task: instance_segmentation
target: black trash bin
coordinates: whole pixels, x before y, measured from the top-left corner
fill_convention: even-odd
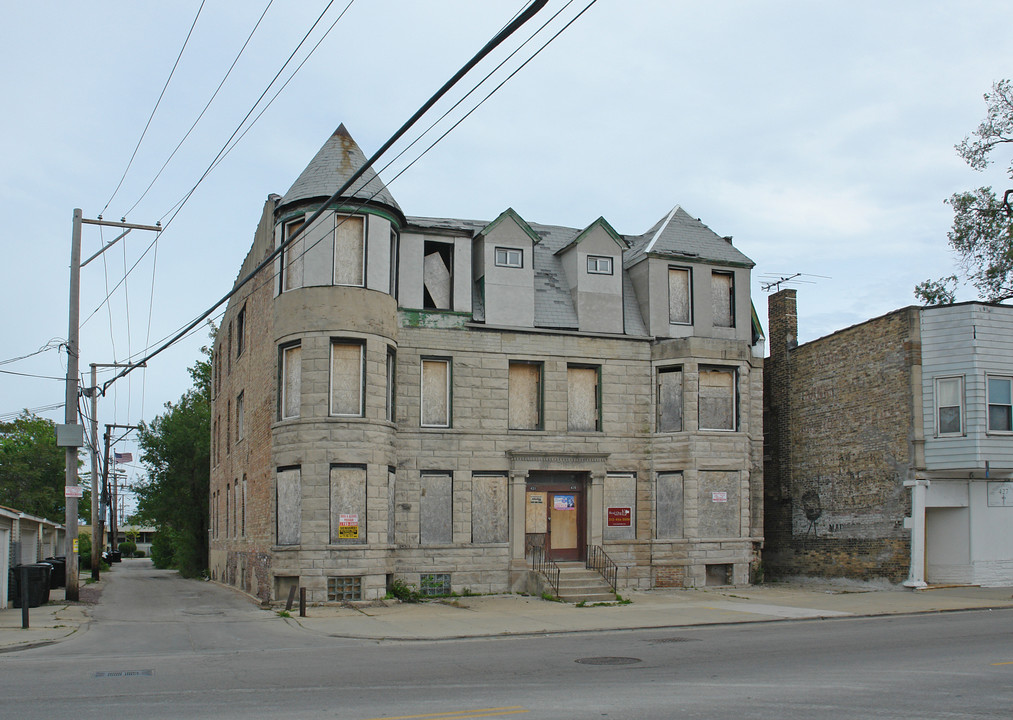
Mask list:
[[[110,556],[111,554],[111,563],[118,563],[122,561],[122,553],[117,550],[115,551],[111,551]]]
[[[60,587],[65,587],[66,583],[66,561],[65,557],[49,557],[44,560],[53,566],[50,581],[50,586],[52,590]]]
[[[22,594],[21,586],[22,574],[22,568],[27,568],[28,603],[29,607],[39,607],[49,601],[51,564],[46,563],[35,563],[37,564],[19,565],[11,570],[12,580],[11,585],[14,591],[12,600],[13,607],[21,608]]]

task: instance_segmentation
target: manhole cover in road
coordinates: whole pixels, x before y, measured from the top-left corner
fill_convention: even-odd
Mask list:
[[[626,665],[640,663],[641,659],[630,657],[589,657],[575,660],[575,662],[582,664],[597,665]]]

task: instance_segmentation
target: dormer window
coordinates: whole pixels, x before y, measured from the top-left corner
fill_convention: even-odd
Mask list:
[[[590,274],[596,274],[613,275],[613,258],[606,256],[600,256],[588,255],[587,260],[587,272]]]
[[[495,265],[499,267],[516,268],[523,268],[523,250],[515,248],[497,247],[495,250]]]

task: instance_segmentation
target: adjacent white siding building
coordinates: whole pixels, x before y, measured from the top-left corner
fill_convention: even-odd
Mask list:
[[[921,310],[922,364],[922,401],[925,443],[925,494],[924,521],[925,577],[928,582],[971,583],[985,585],[1013,585],[1013,433],[1011,403],[1013,392],[1013,306],[964,303]]]

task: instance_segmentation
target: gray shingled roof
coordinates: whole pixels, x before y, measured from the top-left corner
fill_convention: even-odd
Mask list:
[[[746,256],[733,246],[731,242],[715,233],[698,219],[692,217],[677,205],[670,214],[663,218],[644,234],[639,236],[625,236],[632,245],[631,251],[627,253],[624,262],[624,267],[628,268],[639,261],[647,254],[668,256],[707,262],[753,267],[754,263]]]
[[[578,320],[561,260],[555,253],[571,242],[581,233],[583,229],[528,223],[541,240],[534,246],[535,326],[540,328],[563,329],[578,329]],[[473,237],[488,226],[490,222],[443,218],[407,217],[409,225],[424,230],[429,229],[464,233]],[[643,336],[647,334],[632,283],[624,272],[624,304],[625,326],[627,334]],[[473,315],[478,322],[484,320],[484,305],[475,304]],[[473,298],[478,296],[477,290],[473,290]]]
[[[365,155],[342,124],[321,148],[281,200],[280,206],[302,200],[329,198],[367,161]],[[346,196],[362,200],[370,200],[400,210],[398,205],[375,172],[371,168],[358,179]]]

